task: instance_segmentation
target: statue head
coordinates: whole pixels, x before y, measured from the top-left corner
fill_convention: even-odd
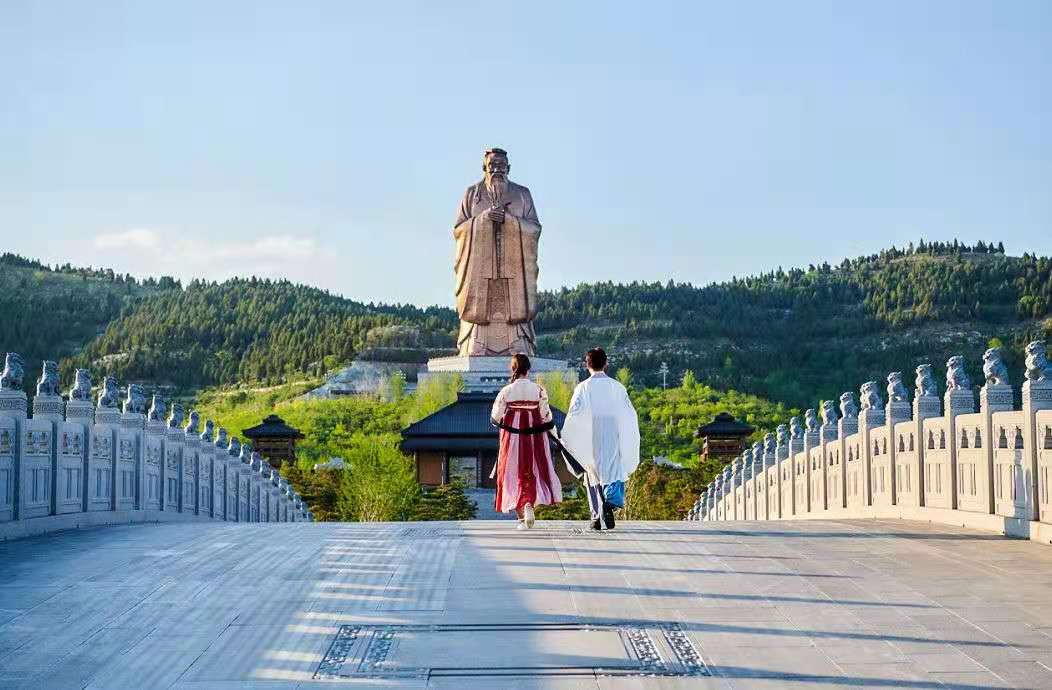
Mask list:
[[[75,370],[75,379],[74,384],[68,393],[69,399],[74,400],[89,401],[91,398],[91,389],[92,385],[90,373],[88,369],[79,368]]]
[[[482,168],[487,186],[492,186],[494,181],[506,182],[510,171],[510,164],[507,151],[500,148],[492,148],[485,151],[482,164]]]

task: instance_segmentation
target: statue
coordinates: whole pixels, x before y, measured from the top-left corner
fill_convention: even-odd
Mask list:
[[[75,381],[68,393],[69,400],[89,401],[91,398],[91,390],[92,384],[89,369],[77,368],[75,371]]]
[[[841,418],[847,420],[857,418],[858,414],[858,407],[856,403],[852,392],[845,392],[840,397],[840,412]]]
[[[166,406],[162,395],[155,393],[152,397],[151,405],[148,412],[148,421],[164,421]]]
[[[228,437],[228,433],[226,429],[220,426],[216,432],[214,444],[216,448],[223,449],[227,449],[229,444]],[[213,422],[209,419],[206,423],[206,429],[209,429]]]
[[[1026,355],[1025,359],[1026,375],[1027,379],[1032,382],[1042,382],[1052,379],[1052,366],[1047,359],[1045,341],[1033,341],[1027,345],[1025,351]]]
[[[791,417],[789,426],[790,432],[789,432],[791,440],[799,440],[803,438],[803,430],[801,427],[801,419],[797,416]],[[813,410],[809,410],[807,411],[813,414]]]
[[[167,425],[169,429],[180,429],[184,420],[184,416],[185,414],[183,406],[178,402],[174,402],[171,407],[169,417],[167,421]]]
[[[58,365],[56,362],[45,360],[42,364],[42,369],[41,376],[37,383],[36,396],[60,396],[60,389]]]
[[[813,408],[805,410],[805,428],[808,433],[816,433],[818,430],[818,420],[816,412]]]
[[[823,425],[836,425],[838,418],[834,401],[830,400],[823,400],[821,406],[821,415]]]
[[[103,383],[97,399],[97,407],[103,409],[116,409],[119,401],[119,392],[117,380],[114,376],[105,376]]]
[[[965,361],[963,357],[959,355],[955,355],[950,357],[947,361],[946,386],[948,391],[959,390],[966,390],[971,388],[971,382],[965,370]]]
[[[776,431],[777,446],[787,446],[788,444],[789,433],[787,425],[783,424],[777,426]]]
[[[774,455],[776,447],[776,435],[773,433],[769,433],[764,436],[764,443],[763,447],[765,455]]]
[[[9,352],[6,354],[4,370],[0,376],[0,390],[14,390],[21,391],[24,379],[24,359],[17,353]]]
[[[983,354],[983,372],[985,379],[986,385],[1007,385],[1009,382],[1009,377],[1006,365],[1003,360],[1000,348],[990,348]]]
[[[140,384],[129,384],[126,397],[123,406],[123,413],[128,414],[144,414],[146,411],[146,401],[145,390]]]
[[[189,414],[187,422],[184,428],[184,432],[188,435],[197,434],[200,420],[200,415],[196,410],[192,410]]]
[[[934,379],[932,365],[930,364],[922,364],[916,367],[915,392],[916,398],[929,397],[938,397],[938,392],[936,383]]]
[[[862,410],[878,410],[884,407],[878,392],[878,385],[875,380],[863,383],[860,389],[860,397]]]
[[[529,189],[508,180],[510,166],[506,150],[495,148],[485,152],[482,166],[484,178],[466,190],[459,207],[453,233],[456,244],[456,256],[454,265],[456,305],[461,322],[458,338],[460,356],[503,356],[517,353],[534,354],[536,337],[532,323],[537,314],[538,243],[541,227]]]
[[[904,402],[908,401],[908,391],[903,382],[903,376],[902,372],[890,372],[887,377],[887,393],[889,402]]]
[[[239,457],[241,450],[241,442],[235,437],[230,437],[228,443],[228,455],[235,457]],[[226,430],[224,429],[220,429],[220,433],[226,435]]]
[[[215,435],[215,424],[213,420],[209,419],[205,423],[204,428],[199,438],[203,442],[208,443],[212,443]],[[193,412],[190,418],[193,418]]]

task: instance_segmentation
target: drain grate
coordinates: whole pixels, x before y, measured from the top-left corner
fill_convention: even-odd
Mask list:
[[[471,676],[644,676],[693,677],[708,676],[709,672],[696,647],[678,623],[618,623],[435,624],[431,625],[342,625],[313,677],[318,680],[390,679]]]

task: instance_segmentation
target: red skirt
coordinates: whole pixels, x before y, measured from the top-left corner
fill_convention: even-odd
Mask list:
[[[554,467],[547,433],[529,434],[514,433],[501,429],[499,437],[499,454],[497,463],[495,508],[499,513],[522,509],[528,503],[536,506],[561,502],[561,484]],[[503,420],[504,425],[518,430],[542,425],[538,402],[515,402],[509,404]]]

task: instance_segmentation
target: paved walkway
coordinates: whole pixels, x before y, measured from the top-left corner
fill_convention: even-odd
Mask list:
[[[543,523],[531,533],[515,533],[513,522],[472,522],[396,525],[289,524],[285,525],[172,524],[98,528],[0,544],[0,688],[230,688],[357,687],[486,689],[503,688],[921,688],[1052,688],[1052,548],[963,530],[904,522],[694,523],[627,523],[608,535],[591,535],[564,523]]]

